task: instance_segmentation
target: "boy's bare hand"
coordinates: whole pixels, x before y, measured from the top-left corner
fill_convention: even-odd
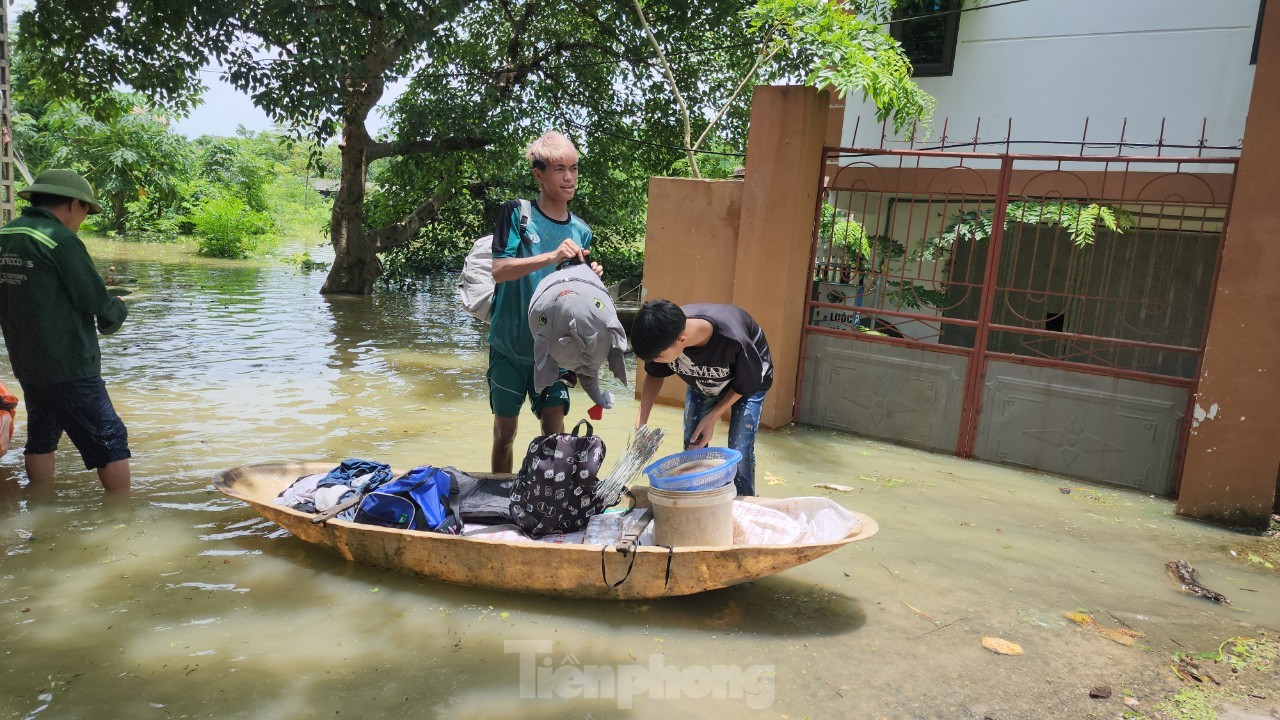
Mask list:
[[[603,273],[603,269],[600,264],[595,262],[590,262],[590,268],[597,276],[602,278]]]
[[[687,450],[697,449],[707,447],[712,439],[717,418],[714,414],[707,414],[698,424],[691,435]]]
[[[585,262],[585,254],[581,247],[577,245],[572,239],[565,239],[553,253],[553,264],[558,264],[563,261],[576,258],[580,262]]]

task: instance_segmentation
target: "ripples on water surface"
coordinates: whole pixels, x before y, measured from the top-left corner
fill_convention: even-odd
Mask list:
[[[479,328],[456,306],[450,277],[421,293],[382,293],[370,298],[321,298],[323,276],[265,262],[235,263],[195,259],[184,248],[93,242],[91,250],[132,292],[125,330],[103,341],[105,378],[131,434],[136,495],[128,505],[105,505],[94,475],[82,470],[68,441],[59,453],[59,494],[44,502],[28,501],[18,488],[25,431],[20,413],[15,449],[0,464],[0,718],[580,717],[735,716],[771,700],[767,715],[831,717],[899,707],[908,716],[936,716],[920,707],[962,710],[937,678],[972,684],[987,658],[965,630],[919,637],[932,627],[900,603],[1006,634],[1062,633],[1057,611],[1110,602],[1120,614],[1146,612],[1169,623],[1179,609],[1204,610],[1169,591],[1164,578],[1135,582],[1136,568],[1162,565],[1170,536],[1220,557],[1221,532],[1173,520],[1167,502],[1127,493],[1084,514],[1057,492],[1052,480],[808,430],[761,436],[759,484],[767,495],[813,494],[812,482],[857,484],[860,493],[840,500],[881,520],[881,537],[764,582],[668,602],[608,604],[552,600],[470,590],[352,564],[298,541],[210,487],[213,475],[237,464],[284,459],[335,461],[354,455],[405,467],[427,462],[486,469],[490,422],[484,383],[485,348]],[[650,667],[651,656],[671,667],[775,668],[728,699],[712,703],[690,685],[676,701],[641,692],[632,711],[615,699],[577,699],[573,706],[522,697],[519,661],[503,644],[509,640],[548,642],[556,666]],[[621,448],[636,407],[617,386],[621,406],[596,425],[613,448]],[[1251,621],[1276,623],[1276,582],[1252,577]],[[1088,557],[1094,540],[1134,532],[1125,557]],[[857,481],[871,462],[910,480],[893,490]],[[1024,662],[1025,683],[1053,674],[1051,660]],[[660,408],[654,418],[678,435],[679,413]],[[937,660],[957,657],[977,669],[962,672]],[[1049,618],[1029,630],[1018,617]],[[533,417],[524,416],[522,439],[532,435]]]

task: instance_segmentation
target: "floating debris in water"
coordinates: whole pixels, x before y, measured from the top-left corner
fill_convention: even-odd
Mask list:
[[[1024,648],[1017,644],[1000,638],[992,637],[983,637],[981,642],[983,647],[995,653],[1005,655],[1021,655],[1025,654]]]
[[[1132,646],[1136,638],[1144,637],[1143,633],[1129,629],[1108,627],[1098,623],[1091,614],[1082,612],[1066,612],[1063,617],[1084,627],[1095,631],[1113,642],[1127,646]]]
[[[902,601],[899,602],[921,617],[931,622],[935,625],[941,625],[940,621],[936,618]]]
[[[839,484],[827,483],[819,483],[812,486],[816,488],[825,489],[840,492],[851,493],[855,491],[855,489],[849,486]]]
[[[1180,588],[1183,592],[1201,596],[1213,601],[1224,604],[1230,604],[1230,600],[1220,593],[1211,590],[1200,584],[1197,571],[1184,560],[1177,560],[1166,563],[1166,570],[1170,577],[1180,583]]]

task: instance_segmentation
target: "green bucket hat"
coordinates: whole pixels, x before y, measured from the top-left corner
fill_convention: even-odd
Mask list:
[[[102,212],[102,206],[96,198],[93,186],[81,175],[69,169],[47,169],[36,176],[32,184],[16,194],[20,197],[29,200],[32,193],[40,193],[77,199],[90,205],[90,214],[98,214]]]

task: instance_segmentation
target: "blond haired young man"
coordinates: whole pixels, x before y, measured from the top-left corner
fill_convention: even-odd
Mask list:
[[[569,407],[568,387],[558,381],[542,393],[535,393],[533,378],[533,341],[527,317],[534,288],[560,262],[571,259],[586,260],[592,237],[591,229],[567,208],[577,190],[579,153],[567,136],[549,131],[532,142],[525,152],[539,189],[525,232],[521,233],[519,201],[509,201],[501,208],[494,237],[493,258],[494,295],[489,336],[490,352],[487,375],[491,407],[494,417],[491,465],[493,473],[512,472],[514,444],[521,410],[527,397],[545,435],[564,431],[564,419]],[[592,269],[600,276],[601,266],[591,262]]]

